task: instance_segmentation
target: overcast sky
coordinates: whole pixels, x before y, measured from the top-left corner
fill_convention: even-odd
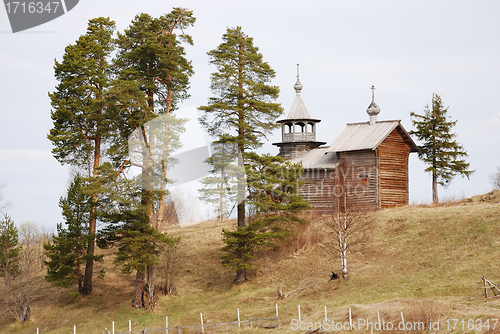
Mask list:
[[[193,36],[195,45],[187,48],[187,56],[192,62],[196,73],[191,80],[191,97],[181,107],[205,105],[210,94],[209,76],[214,70],[208,63],[206,52],[218,46],[227,27],[239,26],[251,37],[277,75],[273,83],[281,87],[279,101],[288,113],[295,96],[296,64],[300,63],[303,99],[311,116],[323,120],[318,126],[318,140],[331,144],[349,122],[368,121],[366,110],[371,101],[371,86],[376,85],[375,100],[381,110],[378,120],[400,119],[407,131],[412,129],[409,111],[420,113],[435,93],[440,94],[452,118],[459,121],[454,131],[469,154],[468,161],[476,172],[469,180],[456,177],[448,189],[439,189],[440,197],[477,195],[492,190],[487,176],[500,164],[500,19],[500,2],[496,0],[401,1],[397,0],[259,1],[228,1],[80,0],[77,6],[65,15],[45,24],[20,33],[12,34],[5,9],[0,10],[0,184],[5,184],[4,197],[11,204],[7,211],[17,223],[31,221],[52,228],[61,220],[58,199],[64,194],[69,183],[69,169],[60,165],[52,156],[47,134],[52,126],[48,93],[54,91],[56,83],[53,70],[54,59],[61,60],[65,47],[75,42],[86,30],[88,19],[104,16],[115,20],[119,31],[123,31],[137,13],[144,12],[156,17],[171,11],[172,7],[186,7],[193,11],[198,22],[188,32]],[[410,202],[431,202],[431,177],[422,171],[426,168],[413,153],[410,159]],[[265,147],[268,152],[278,154],[278,149],[270,143],[282,140],[279,130]]]

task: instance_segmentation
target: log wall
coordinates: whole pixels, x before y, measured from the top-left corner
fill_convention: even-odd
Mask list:
[[[302,176],[302,180],[304,184],[301,188],[301,192],[304,199],[309,201],[318,213],[326,213],[332,210],[335,202],[335,197],[347,193],[349,198],[355,200],[359,209],[370,210],[377,210],[377,198],[376,189],[377,185],[376,156],[374,151],[370,150],[359,151],[348,152],[339,155],[339,160],[345,160],[337,168],[329,169],[313,169],[305,170]]]
[[[408,159],[410,151],[410,147],[406,143],[399,127],[392,131],[390,135],[380,144],[376,150],[379,175],[379,180],[378,184],[379,192],[379,208],[387,208],[408,205],[409,199],[409,188],[408,184],[409,180],[408,171]]]

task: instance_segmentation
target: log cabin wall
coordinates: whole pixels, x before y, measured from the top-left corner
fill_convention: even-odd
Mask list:
[[[410,151],[410,147],[404,139],[404,135],[399,127],[396,127],[376,149],[379,174],[378,186],[379,190],[379,208],[387,208],[408,205],[409,199],[409,192],[408,159]]]
[[[370,210],[375,211],[377,208],[378,195],[377,197],[377,176],[376,155],[374,150],[360,150],[358,151],[349,151],[341,154],[345,154],[346,162],[345,167],[347,171],[346,175],[348,176],[347,181],[348,187],[350,184],[350,192],[354,191],[354,195],[357,199],[357,205],[360,210]]]
[[[303,199],[309,201],[315,211],[321,214],[329,212],[331,210],[335,188],[335,169],[309,169],[304,171],[301,179],[304,183],[300,189]]]
[[[304,183],[300,190],[304,199],[310,201],[311,205],[317,213],[322,214],[332,212],[335,201],[335,196],[343,195],[345,191],[351,200],[355,198],[357,207],[361,210],[369,210],[373,211],[377,209],[377,181],[376,158],[375,151],[371,150],[364,150],[360,151],[352,151],[339,154],[340,159],[344,159],[344,162],[336,168],[328,169],[308,169],[304,171],[301,179]],[[338,179],[336,173],[340,173]],[[341,180],[345,177],[345,183]]]

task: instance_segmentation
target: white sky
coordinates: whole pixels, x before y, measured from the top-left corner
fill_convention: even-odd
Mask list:
[[[461,143],[470,155],[471,168],[477,170],[469,181],[458,176],[447,190],[440,189],[440,197],[476,195],[492,190],[487,177],[500,163],[500,111],[497,106],[500,89],[500,2],[496,0],[463,1],[459,0],[436,1],[364,0],[325,1],[257,0],[252,1],[216,0],[205,1],[107,0],[81,0],[75,8],[63,16],[28,31],[12,34],[5,9],[0,9],[0,183],[6,184],[3,197],[12,204],[7,211],[17,223],[31,221],[53,228],[61,219],[58,201],[69,183],[68,168],[60,166],[50,153],[52,147],[46,136],[52,126],[48,93],[53,91],[56,84],[53,71],[54,59],[61,60],[65,47],[85,33],[88,20],[95,17],[108,16],[116,21],[118,30],[123,31],[137,13],[146,12],[156,17],[169,12],[172,7],[186,7],[193,10],[198,22],[188,31],[194,37],[195,47],[187,47],[187,57],[191,59],[196,73],[191,80],[191,97],[182,107],[204,105],[211,93],[209,89],[209,75],[214,69],[209,66],[206,52],[217,47],[227,27],[242,26],[244,32],[253,38],[266,60],[278,74],[273,83],[281,87],[280,101],[287,114],[295,96],[296,64],[300,62],[303,99],[311,116],[323,120],[318,126],[318,139],[331,144],[348,122],[368,121],[366,109],[371,101],[371,85],[376,85],[375,100],[380,108],[379,120],[401,119],[405,129],[411,130],[409,111],[420,113],[435,93],[440,94],[452,118],[459,120],[455,130]],[[413,153],[410,159],[410,201],[415,202],[429,202],[431,198],[431,178],[422,171],[425,167]],[[280,130],[265,147],[267,152],[278,153],[277,148],[269,143],[280,141]]]

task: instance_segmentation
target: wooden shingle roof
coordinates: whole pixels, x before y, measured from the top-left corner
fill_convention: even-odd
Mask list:
[[[409,146],[411,152],[419,152],[418,148],[401,124],[399,120],[393,120],[391,121],[378,121],[374,124],[370,125],[369,122],[347,124],[346,128],[326,151],[329,152],[341,152],[361,150],[375,150],[393,130],[399,127],[399,129]]]

